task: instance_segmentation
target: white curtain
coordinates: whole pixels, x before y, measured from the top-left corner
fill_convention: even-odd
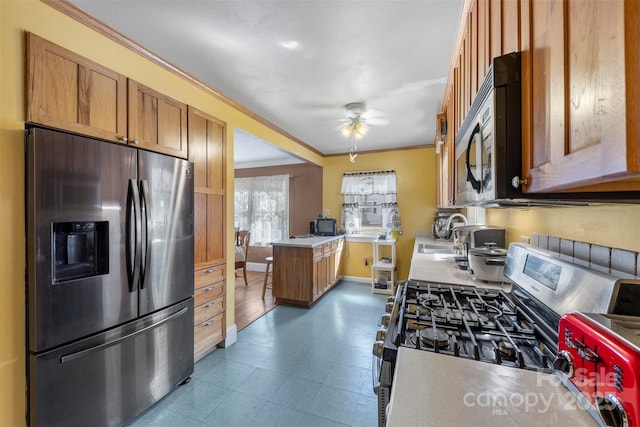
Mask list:
[[[289,231],[288,215],[289,211],[289,175],[276,175],[272,176],[241,178],[235,178],[234,217],[236,229],[251,231],[251,240],[250,245],[264,247],[269,246],[270,242],[288,237]]]
[[[396,176],[395,171],[373,171],[369,172],[363,172],[345,173],[343,176],[341,195],[363,195],[376,194],[380,195],[391,194],[396,195]]]
[[[371,231],[382,232],[389,234],[393,231],[402,232],[399,209],[396,199],[396,174],[394,170],[354,172],[343,174],[341,194],[343,195],[343,207],[341,225],[346,234],[357,234],[363,232]]]

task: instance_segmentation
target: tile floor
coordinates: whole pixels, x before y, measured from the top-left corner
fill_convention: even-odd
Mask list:
[[[346,281],[342,281],[309,310],[280,305],[238,333],[238,342],[227,348],[217,349],[196,363],[191,382],[180,387],[130,423],[128,427],[151,426],[279,426],[360,426],[377,427],[377,397],[372,391],[371,369],[373,341],[387,297],[370,293],[370,285]]]

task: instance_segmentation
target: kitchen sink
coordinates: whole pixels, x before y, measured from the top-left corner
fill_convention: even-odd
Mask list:
[[[427,244],[419,243],[417,252],[425,254],[434,254],[438,253],[453,254],[455,253],[455,248],[451,245],[443,245]]]

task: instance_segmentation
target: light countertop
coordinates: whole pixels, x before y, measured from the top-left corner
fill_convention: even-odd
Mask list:
[[[554,375],[492,364],[425,351],[401,347],[398,351],[398,355],[387,422],[387,427],[433,426],[598,426],[596,422]]]
[[[322,236],[302,237],[290,238],[271,242],[271,246],[287,246],[294,247],[313,248],[345,237],[341,235],[336,236]]]
[[[416,234],[408,278],[411,280],[418,280],[463,285],[504,289],[509,291],[510,287],[508,284],[503,285],[494,283],[489,283],[473,279],[466,270],[461,270],[456,267],[454,259],[457,254],[445,252],[453,250],[453,242],[450,240],[439,240],[431,237],[431,233],[425,232],[417,232]],[[443,247],[443,252],[427,253],[420,253],[418,250],[420,244],[435,248],[439,246]]]

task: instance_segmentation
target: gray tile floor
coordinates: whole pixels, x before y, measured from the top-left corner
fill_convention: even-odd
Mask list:
[[[371,369],[373,341],[387,296],[370,294],[370,285],[346,281],[342,281],[310,309],[279,306],[240,332],[237,343],[225,349],[217,349],[196,363],[192,382],[180,387],[130,423],[129,427],[150,426],[279,426],[361,426],[372,427],[377,425],[377,397],[372,391]]]

